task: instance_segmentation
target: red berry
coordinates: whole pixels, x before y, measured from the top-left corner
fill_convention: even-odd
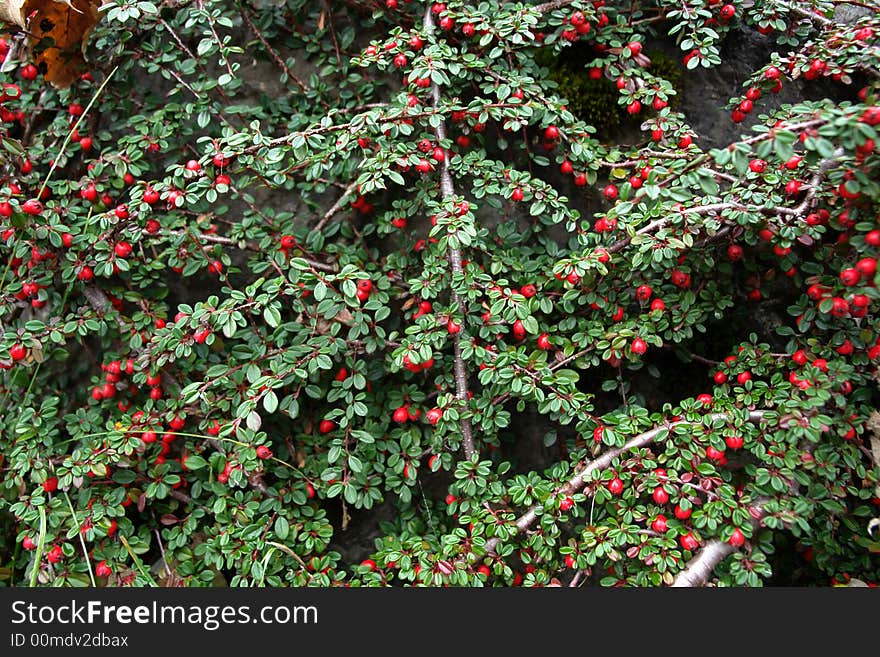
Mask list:
[[[143,201],[151,205],[159,201],[160,197],[159,192],[149,187],[144,190]]]
[[[618,190],[616,186],[612,184],[610,184],[604,188],[603,192],[603,196],[608,200],[614,200],[618,198]]]
[[[755,173],[762,173],[766,170],[767,164],[766,160],[760,159],[754,159],[750,161],[749,166],[750,170]]]
[[[59,481],[58,482],[58,478],[53,476],[54,477],[50,477],[43,482],[42,487],[45,492],[54,492],[57,490]]]
[[[256,448],[256,456],[260,459],[264,460],[268,459],[272,457],[272,453],[269,447],[265,445],[261,445]]]
[[[738,528],[734,528],[733,532],[727,542],[731,545],[738,548],[742,546],[745,541],[745,537],[742,531]]]
[[[322,434],[326,434],[332,432],[336,427],[336,423],[327,419],[323,419],[319,424],[319,432]]]
[[[687,509],[683,508],[679,503],[674,510],[674,514],[677,519],[682,520],[686,520],[690,517],[692,512],[692,508],[688,507]]]
[[[31,199],[22,204],[21,208],[23,212],[29,215],[34,216],[40,215],[43,210],[43,205],[39,200]]]
[[[877,262],[876,258],[868,257],[860,260],[856,263],[856,268],[861,275],[869,279],[873,278],[877,270]]]
[[[127,258],[132,252],[132,245],[125,241],[121,241],[116,243],[114,247],[114,251],[117,256],[121,258]]]
[[[657,504],[665,504],[669,501],[669,496],[665,489],[661,486],[657,486],[653,491],[652,496],[654,500]]]
[[[658,533],[665,533],[668,529],[667,520],[664,515],[658,515],[653,521],[651,525],[652,530]]]
[[[689,288],[691,284],[691,280],[690,275],[675,268],[671,273],[670,277],[673,284],[682,289]]]
[[[620,495],[624,489],[624,485],[622,480],[618,477],[615,477],[611,480],[610,480],[607,486],[609,491],[614,495]]]
[[[688,532],[680,537],[680,543],[683,549],[690,551],[694,551],[699,547],[699,543],[694,536],[692,532]]]
[[[431,408],[426,414],[426,419],[430,425],[435,425],[438,423],[442,416],[442,410],[438,408]]]
[[[647,350],[647,344],[642,338],[636,337],[631,344],[631,349],[632,353],[639,355],[644,354]]]
[[[843,284],[847,286],[852,286],[857,285],[861,278],[861,275],[858,269],[853,268],[843,269],[840,274],[840,278]]]
[[[36,79],[39,73],[37,67],[32,64],[27,64],[20,69],[20,74],[23,79],[30,81],[32,81]]]
[[[544,350],[549,350],[553,348],[550,342],[549,335],[545,332],[540,335],[537,340],[537,345],[539,349]]]
[[[56,563],[62,560],[64,555],[61,546],[56,545],[51,549],[47,555],[47,560],[51,563]]]
[[[15,343],[9,350],[10,357],[14,361],[20,361],[26,356],[27,352],[26,348],[20,343]]]
[[[393,414],[392,418],[395,422],[400,423],[406,422],[409,418],[409,410],[407,406],[403,406],[396,409]]]
[[[568,496],[561,500],[559,504],[560,511],[567,511],[571,509],[574,505],[574,501],[572,497]]]
[[[742,448],[744,442],[742,436],[730,436],[725,439],[726,446],[732,450],[737,450]]]
[[[836,317],[844,317],[849,314],[850,310],[849,303],[845,299],[838,297],[834,297],[832,300],[832,305],[831,314]]]
[[[521,188],[517,187],[512,191],[511,196],[511,200],[515,202],[521,202],[524,198],[524,193]]]
[[[112,574],[112,570],[105,560],[103,560],[96,564],[95,571],[96,576],[101,577],[108,577]]]

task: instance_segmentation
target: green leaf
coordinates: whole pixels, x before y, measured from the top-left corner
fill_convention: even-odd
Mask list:
[[[263,317],[267,324],[273,328],[275,328],[279,326],[281,322],[281,315],[279,310],[273,306],[266,306],[263,311]]]
[[[191,470],[198,470],[207,466],[208,462],[202,457],[195,454],[191,454],[187,456],[185,461],[186,469]]]

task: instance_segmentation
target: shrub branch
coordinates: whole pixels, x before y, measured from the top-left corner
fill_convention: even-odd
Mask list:
[[[736,551],[735,547],[718,539],[713,539],[706,544],[688,563],[684,569],[677,574],[671,587],[700,587],[706,584],[715,568],[725,559]],[[762,509],[767,500],[760,500],[749,509],[753,518],[752,523],[757,526],[764,514]]]
[[[471,459],[475,453],[472,428],[469,418],[465,415],[468,402],[468,374],[462,353],[460,333],[452,336],[454,353],[454,375],[456,387],[456,397],[459,402],[461,416],[460,421],[463,453],[466,459]],[[442,198],[447,201],[454,197],[454,183],[450,170],[449,154],[444,148],[444,157],[440,167],[440,189]],[[453,279],[463,274],[461,249],[449,247],[447,256],[452,272]],[[426,8],[424,20],[424,29],[430,36],[434,31],[434,26],[430,3]],[[451,285],[450,288],[452,303],[462,311],[462,329],[464,329],[464,305],[460,296]],[[438,144],[446,140],[446,127],[444,119],[436,124],[435,134]],[[431,87],[434,107],[439,108],[441,100],[439,84],[433,83]]]
[[[594,460],[582,462],[572,477],[564,484],[555,490],[551,497],[576,493],[582,490],[592,474],[610,467],[614,460],[622,454],[631,450],[646,446],[656,441],[661,434],[667,435],[677,426],[701,424],[701,422],[683,420],[675,422],[666,422],[662,425],[634,437],[625,443],[622,447],[609,450]],[[516,519],[517,533],[524,533],[537,521],[544,509],[544,504],[534,504],[523,514]],[[759,422],[766,414],[767,410],[754,410],[749,413],[749,422]],[[493,554],[501,539],[493,538],[486,542],[486,550],[488,554]],[[715,413],[702,419],[711,421],[730,418],[728,413]]]

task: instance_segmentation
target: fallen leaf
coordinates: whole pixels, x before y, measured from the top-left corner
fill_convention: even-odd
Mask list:
[[[35,64],[47,81],[58,87],[69,87],[78,77],[85,64],[84,51],[85,42],[98,20],[100,0],[0,0],[0,20],[16,25],[27,32],[30,52]]]

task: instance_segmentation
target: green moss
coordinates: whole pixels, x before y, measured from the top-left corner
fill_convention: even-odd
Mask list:
[[[597,80],[591,79],[586,69],[586,64],[594,59],[592,48],[584,44],[578,44],[564,49],[557,58],[550,49],[540,50],[535,60],[548,69],[548,75],[557,85],[557,94],[567,100],[568,108],[579,118],[596,128],[596,138],[607,142],[624,127],[636,127],[644,117],[633,118],[626,112],[625,107],[618,103],[619,94],[615,84],[604,77]],[[649,73],[670,83],[677,94],[669,98],[669,105],[674,108],[680,103],[684,77],[682,70],[676,61],[659,51],[647,53],[651,61]]]
[[[551,75],[558,85],[558,94],[567,99],[569,108],[577,117],[597,128],[596,136],[601,140],[608,140],[629,118],[624,109],[618,103],[618,92],[613,82],[604,78],[597,80],[591,80],[585,71],[572,70],[564,66]]]

